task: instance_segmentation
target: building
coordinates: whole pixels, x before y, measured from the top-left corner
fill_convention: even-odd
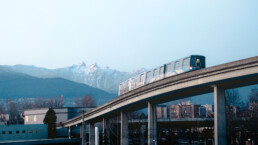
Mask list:
[[[7,125],[7,123],[9,120],[9,115],[7,114],[0,114],[0,125]]]
[[[66,107],[64,108],[54,108],[53,110],[55,111],[56,115],[57,118],[56,123],[62,122],[66,120],[70,119],[79,115],[84,111],[86,112],[94,108],[95,107]],[[39,109],[35,109],[25,110],[23,114],[24,118],[24,124],[44,124],[44,122],[43,122],[47,112],[48,112],[49,108],[43,108]]]
[[[192,118],[200,118],[200,105],[194,104],[192,104],[191,107],[191,112],[192,110],[191,117]]]
[[[213,119],[214,115],[214,105],[213,105],[205,104],[207,105],[202,105],[202,107],[204,107],[206,111],[206,117],[208,118],[212,117]]]
[[[56,115],[56,123],[59,123],[67,120],[80,115],[82,112],[83,111],[87,112],[96,107],[66,107],[64,108],[54,108],[53,110],[55,111]],[[29,124],[44,124],[44,122],[43,122],[47,112],[48,112],[49,108],[43,108],[39,109],[35,109],[25,110],[23,115],[24,117],[24,124],[28,125]],[[64,128],[62,128],[57,130],[57,136],[62,137],[66,137],[67,135],[67,130]],[[73,128],[72,132],[75,133],[79,134],[80,133],[80,129],[79,126]]]
[[[156,107],[157,115],[157,119],[167,119],[168,117],[168,113],[167,106],[165,105],[159,105]]]
[[[205,118],[206,116],[206,108],[202,106],[201,105],[199,109],[200,113],[200,118]]]
[[[197,104],[192,104],[188,101],[184,102],[179,103],[181,104],[175,105],[170,105],[169,108],[170,115],[170,119],[177,118],[196,118],[205,117],[206,115],[205,116],[206,111],[204,107],[200,107],[202,106]]]
[[[170,115],[170,119],[179,118],[181,118],[181,106],[179,105],[170,105],[169,108]]]
[[[0,125],[0,141],[16,140],[20,140],[37,139],[47,139],[48,137],[48,126],[44,124],[34,124],[30,125]]]

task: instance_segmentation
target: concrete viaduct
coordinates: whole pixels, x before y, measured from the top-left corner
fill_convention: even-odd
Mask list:
[[[162,103],[174,100],[185,98],[196,95],[214,92],[214,137],[215,145],[226,145],[226,121],[225,98],[224,91],[227,89],[250,85],[258,83],[258,56],[237,61],[219,65],[174,76],[169,77],[150,84],[146,85],[124,94],[111,101],[104,104],[92,110],[72,119],[62,122],[62,127],[68,128],[85,123],[89,125],[89,145],[95,145],[95,139],[94,137],[95,133],[94,122],[103,121],[103,130],[107,129],[106,126],[110,117],[110,116],[119,115],[121,116],[121,145],[128,145],[128,119],[126,114],[127,112],[148,106],[148,145],[157,145],[157,127],[156,108],[156,104]],[[85,139],[84,134],[81,138]]]

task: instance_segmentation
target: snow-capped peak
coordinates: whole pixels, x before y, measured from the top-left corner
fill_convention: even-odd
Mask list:
[[[134,70],[130,73],[133,74],[139,74],[147,71],[147,69],[143,68],[138,68]]]
[[[97,68],[95,69],[100,68],[97,64],[98,63],[95,63],[91,65],[90,68]]]
[[[79,66],[82,67],[86,67],[86,63],[83,61],[79,63]]]

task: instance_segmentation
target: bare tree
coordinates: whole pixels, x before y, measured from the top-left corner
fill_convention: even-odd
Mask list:
[[[35,108],[35,106],[31,99],[26,99],[22,101],[19,106],[20,106],[22,112],[25,110]]]
[[[0,121],[6,121],[5,117],[5,113],[4,104],[2,103],[0,103]]]
[[[226,103],[227,106],[237,106],[241,104],[240,96],[238,90],[234,89],[229,89],[231,90],[227,90],[225,91]]]
[[[57,97],[53,97],[55,98],[51,98],[47,99],[48,108],[56,108],[61,107],[61,100]]]
[[[57,97],[52,98],[54,97],[50,98],[38,98],[34,99],[34,108],[54,108],[61,107],[61,100]]]
[[[74,100],[75,103],[77,107],[88,107],[95,106],[95,101],[92,97],[87,95],[87,96],[80,97],[76,97]]]
[[[251,91],[249,95],[249,102],[254,102],[258,103],[258,88],[255,88],[251,89]]]
[[[8,99],[6,99],[7,111],[9,114],[10,121],[14,122],[16,120],[16,116],[19,115],[18,111],[17,104],[14,100]]]

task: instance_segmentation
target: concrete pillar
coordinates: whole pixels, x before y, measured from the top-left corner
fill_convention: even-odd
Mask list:
[[[98,127],[95,127],[95,145],[99,145],[99,131]]]
[[[121,112],[121,145],[128,145],[128,121],[127,114],[125,112]]]
[[[89,145],[95,145],[95,128],[94,123],[89,123]]]
[[[84,109],[82,112],[82,123],[81,130],[79,131],[81,131],[82,145],[85,145],[86,143],[86,138],[85,131],[85,127],[84,114]]]
[[[109,123],[109,119],[103,118],[103,140],[102,141],[103,145],[110,145],[110,138],[111,140],[110,136]]]
[[[70,125],[68,128],[68,138],[71,139],[72,127]]]
[[[82,145],[85,145],[86,143],[85,129],[85,126],[81,125],[80,128],[80,137],[82,140]]]
[[[140,145],[144,145],[144,135],[145,125],[141,125],[140,132]]]
[[[83,130],[81,125],[80,127],[80,137],[81,139],[83,135],[82,130]]]
[[[156,105],[151,103],[152,102],[148,102],[148,145],[157,145],[157,118],[156,109]]]
[[[214,86],[214,135],[215,145],[225,145],[227,144],[226,137],[226,109],[225,94],[225,90],[221,88],[217,87],[219,86]]]

